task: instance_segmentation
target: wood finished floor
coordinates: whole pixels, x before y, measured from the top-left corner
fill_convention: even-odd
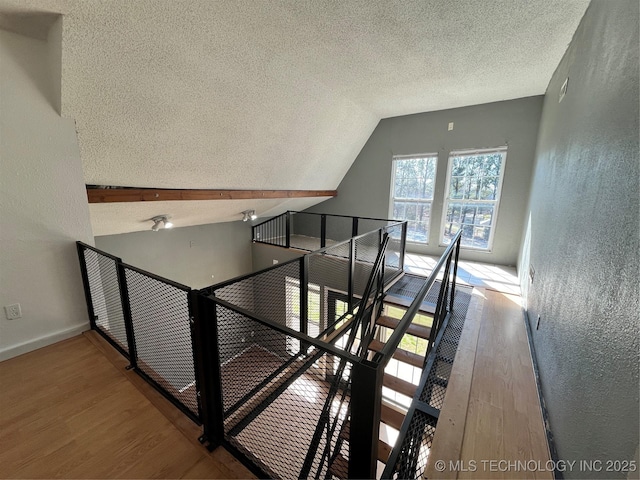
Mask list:
[[[196,441],[201,430],[134,373],[125,371],[126,360],[94,333],[88,333],[0,363],[0,478],[256,478],[227,452],[220,448],[210,453]]]
[[[429,478],[553,478],[553,472],[510,466],[498,461],[517,462],[538,461],[545,466],[550,457],[525,326],[518,296],[476,288],[470,304],[436,431],[425,476]],[[467,470],[450,468],[451,462],[457,462]],[[444,461],[445,470],[435,468],[438,460]],[[470,467],[473,460],[475,467]]]

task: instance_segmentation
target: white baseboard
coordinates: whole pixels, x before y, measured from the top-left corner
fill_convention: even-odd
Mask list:
[[[0,349],[0,362],[17,356],[58,342],[78,335],[90,329],[89,322],[71,327],[15,345]]]

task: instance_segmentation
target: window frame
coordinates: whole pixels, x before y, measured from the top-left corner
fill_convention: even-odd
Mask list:
[[[443,201],[442,206],[442,216],[440,224],[439,241],[439,247],[446,247],[450,244],[445,242],[444,234],[446,230],[446,221],[449,203],[485,204],[495,202],[492,222],[487,248],[483,248],[465,245],[461,243],[460,248],[479,252],[490,253],[493,251],[493,243],[498,221],[499,207],[501,202],[504,174],[506,167],[508,145],[498,147],[482,149],[452,150],[448,153],[447,171]],[[492,200],[450,199],[450,188],[453,163],[453,158],[461,156],[484,155],[492,153],[502,153],[502,159],[498,181],[496,199]]]
[[[432,232],[433,216],[433,205],[435,198],[437,179],[439,155],[437,152],[431,152],[429,153],[424,153],[400,155],[393,155],[391,167],[391,180],[389,194],[389,218],[395,219],[394,214],[394,203],[396,199],[395,195],[396,185],[396,161],[401,160],[419,159],[428,158],[433,158],[435,162],[433,181],[433,190],[432,199],[428,200],[421,199],[399,200],[408,203],[420,204],[418,203],[429,203],[429,221],[427,227],[427,240],[423,242],[412,240],[407,237],[406,242],[417,245],[429,245],[429,238]],[[403,218],[398,220],[410,222]]]

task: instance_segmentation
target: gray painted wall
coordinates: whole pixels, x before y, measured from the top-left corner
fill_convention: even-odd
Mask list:
[[[461,254],[462,258],[498,264],[515,265],[517,261],[531,179],[531,175],[543,98],[540,96],[455,109],[384,119],[378,125],[338,188],[338,196],[313,207],[306,211],[385,218],[389,218],[392,158],[395,155],[438,152],[439,156],[429,241],[429,245],[409,244],[408,251],[440,256],[445,249],[438,244],[449,152],[453,150],[496,147],[508,144],[508,149],[502,195],[492,253],[464,250]],[[454,122],[454,131],[447,131],[448,122]]]
[[[301,256],[308,252],[292,249],[287,249],[270,245],[257,243],[252,243],[252,267],[253,271],[258,271],[273,265],[275,259],[278,263],[282,263]]]
[[[639,303],[639,173],[638,0],[593,1],[549,85],[543,109],[530,204],[530,225],[524,236],[520,269],[540,372],[542,388],[560,458],[571,460],[632,460],[639,442],[639,386],[638,373]],[[626,473],[573,471],[564,473],[568,478],[589,478],[626,477]],[[559,91],[567,76],[569,80],[567,96],[559,103]],[[536,271],[532,284],[528,281],[529,260]],[[539,330],[535,329],[538,314],[541,318]]]
[[[121,258],[127,263],[194,288],[202,288],[251,271],[251,232],[249,224],[242,222],[230,222],[160,230],[156,232],[150,231],[95,237],[96,247]]]

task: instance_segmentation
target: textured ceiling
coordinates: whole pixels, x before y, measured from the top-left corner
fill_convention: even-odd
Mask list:
[[[309,1],[105,0],[0,0],[0,11],[64,13],[62,76],[62,114],[75,119],[86,184],[146,187],[250,189],[335,189],[381,118],[543,94],[587,6],[587,0],[465,0],[385,0]],[[187,224],[235,220],[247,205],[239,201],[156,204],[90,205],[95,235],[144,229],[144,219],[158,213],[183,214]],[[248,202],[262,215],[307,207],[320,199]]]

